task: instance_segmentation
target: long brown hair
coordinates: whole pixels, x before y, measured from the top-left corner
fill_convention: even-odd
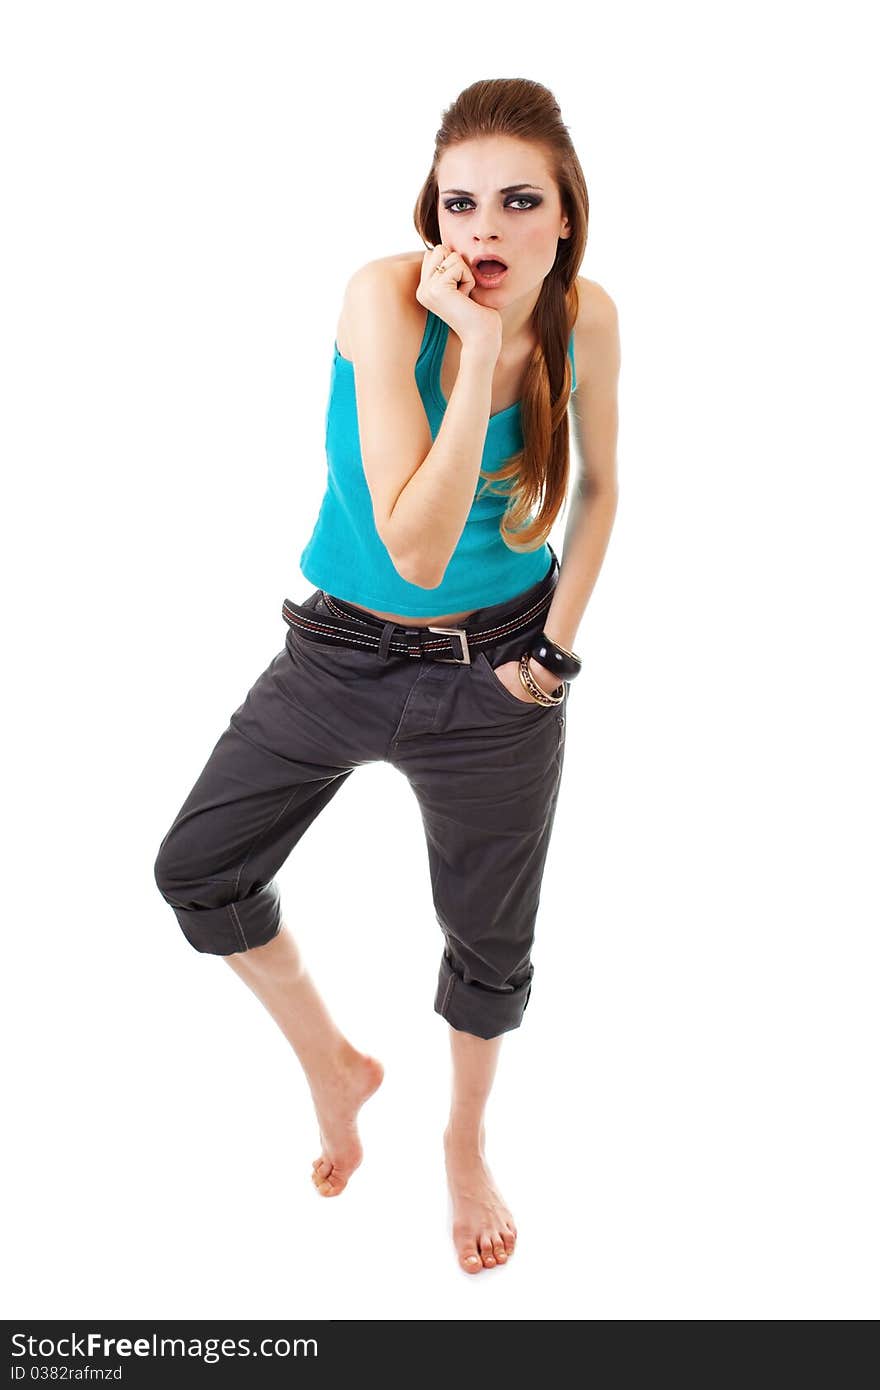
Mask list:
[[[436,138],[432,167],[415,204],[414,219],[419,236],[431,247],[440,244],[437,167],[442,154],[452,146],[468,140],[492,135],[510,136],[540,145],[549,162],[572,233],[559,241],[556,261],[543,283],[531,320],[538,340],[526,367],[521,405],[523,448],[494,471],[479,470],[487,488],[509,494],[510,500],[500,526],[505,544],[517,551],[534,551],[544,543],[565,501],[569,477],[569,435],[567,409],[571,391],[571,369],[567,345],[578,314],[577,276],[587,241],[589,202],[585,179],[554,94],[539,82],[518,78],[480,80],[467,87],[445,111]],[[494,489],[493,481],[503,482],[513,478],[510,488]]]

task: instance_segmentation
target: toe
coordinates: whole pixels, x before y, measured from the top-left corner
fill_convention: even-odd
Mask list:
[[[479,1247],[483,1262],[486,1267],[494,1267],[496,1262],[494,1254],[491,1234],[487,1232],[483,1232],[480,1238]]]
[[[459,1257],[462,1267],[469,1273],[478,1273],[482,1268],[482,1262],[474,1244],[470,1241],[460,1252]]]
[[[321,1166],[315,1169],[312,1175],[312,1180],[315,1186],[319,1191],[323,1191],[327,1187],[332,1186],[334,1177],[333,1166],[324,1162]]]
[[[337,1172],[333,1171],[326,1179],[319,1180],[318,1187],[319,1193],[324,1196],[335,1196],[342,1192],[346,1185],[347,1179]]]
[[[493,1252],[497,1263],[505,1263],[507,1259],[507,1252],[500,1234],[493,1235]]]

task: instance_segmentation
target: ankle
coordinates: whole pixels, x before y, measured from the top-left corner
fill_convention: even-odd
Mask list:
[[[311,1046],[308,1055],[300,1054],[300,1059],[312,1088],[318,1087],[323,1089],[346,1081],[356,1067],[362,1056],[342,1035],[335,1035],[321,1044]]]
[[[485,1143],[485,1129],[482,1117],[464,1116],[450,1116],[443,1135],[446,1147],[483,1154]]]

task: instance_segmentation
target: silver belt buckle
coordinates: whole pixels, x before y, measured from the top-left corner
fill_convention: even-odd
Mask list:
[[[436,627],[428,625],[428,630],[435,633],[447,635],[458,636],[460,640],[463,653],[462,657],[442,658],[432,658],[441,662],[463,664],[471,664],[471,660],[466,633],[466,629],[453,627]]]

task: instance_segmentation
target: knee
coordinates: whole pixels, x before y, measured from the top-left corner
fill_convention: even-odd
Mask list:
[[[161,841],[153,866],[153,874],[156,885],[162,897],[167,900],[175,895],[192,876],[187,867],[185,857],[181,852],[173,827]]]
[[[165,898],[170,885],[170,866],[169,857],[166,852],[166,841],[163,839],[153,865],[153,874],[156,885],[161,895]]]
[[[231,875],[218,870],[218,854],[204,844],[200,836],[194,836],[188,823],[176,824],[161,843],[154,862],[154,878],[160,893],[172,910],[187,941],[198,951],[219,955],[237,954],[267,943],[281,930],[280,894],[274,881],[261,882],[251,878],[243,879],[240,869]]]

